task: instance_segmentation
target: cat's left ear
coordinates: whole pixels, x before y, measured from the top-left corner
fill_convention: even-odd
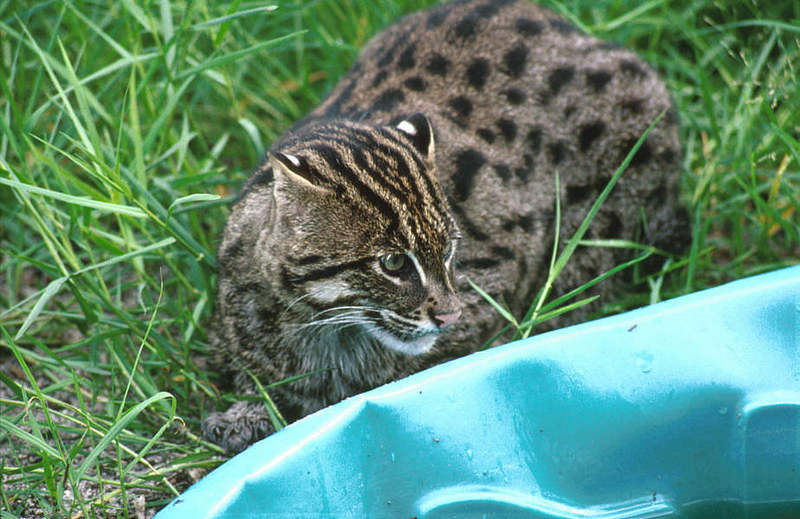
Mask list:
[[[288,187],[289,186],[297,187],[301,186],[305,188],[325,193],[326,189],[321,183],[321,177],[309,165],[306,159],[287,153],[275,151],[268,154],[272,166],[276,180],[276,186]]]
[[[403,120],[396,125],[396,129],[398,130],[408,138],[420,154],[428,160],[433,162],[434,156],[434,134],[433,129],[427,117],[421,113],[416,113]]]

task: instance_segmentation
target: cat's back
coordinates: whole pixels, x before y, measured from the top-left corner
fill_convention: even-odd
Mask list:
[[[637,186],[636,170],[674,169],[680,156],[676,117],[669,93],[660,77],[634,52],[583,33],[554,12],[526,0],[458,0],[437,5],[429,10],[413,13],[378,33],[363,49],[351,70],[306,121],[338,118],[382,124],[396,123],[412,113],[421,112],[429,116],[436,134],[437,165],[442,183],[452,202],[461,205],[474,196],[477,185],[511,191],[528,184],[552,185],[555,171],[560,172],[567,203],[583,205],[607,181],[641,134],[664,111],[666,119],[656,128],[637,156],[626,182],[633,198],[646,197],[653,187]],[[536,198],[551,205],[552,191]],[[658,182],[665,194],[671,188]]]
[[[662,82],[642,60],[631,51],[581,32],[561,16],[528,0],[458,0],[439,4],[430,9],[410,14],[378,33],[362,50],[355,65],[311,116],[388,123],[403,117],[412,109],[433,117],[436,130],[452,127],[459,129],[458,140],[473,139],[491,147],[504,148],[515,143],[518,136],[526,137],[512,124],[539,121],[549,125],[548,132],[600,122],[609,127],[630,128],[641,113],[647,112],[651,103],[661,110],[669,108],[669,96]],[[579,149],[583,151],[604,134],[599,124],[594,124],[579,136]]]

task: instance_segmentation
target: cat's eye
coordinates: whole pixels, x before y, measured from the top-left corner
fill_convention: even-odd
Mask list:
[[[386,272],[393,274],[397,274],[406,266],[407,258],[405,254],[388,254],[380,257],[380,263]]]

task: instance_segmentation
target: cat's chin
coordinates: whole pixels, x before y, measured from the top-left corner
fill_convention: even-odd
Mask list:
[[[412,338],[403,340],[391,333],[372,324],[363,326],[371,336],[377,340],[380,344],[388,349],[407,355],[413,356],[422,355],[430,351],[433,347],[438,337],[438,333],[429,333]]]

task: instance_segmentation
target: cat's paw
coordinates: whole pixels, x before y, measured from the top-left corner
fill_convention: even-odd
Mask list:
[[[250,445],[274,432],[273,427],[262,404],[250,402],[237,402],[224,412],[215,412],[209,415],[202,423],[202,434],[205,439],[220,446],[229,454],[235,454],[241,452]]]

